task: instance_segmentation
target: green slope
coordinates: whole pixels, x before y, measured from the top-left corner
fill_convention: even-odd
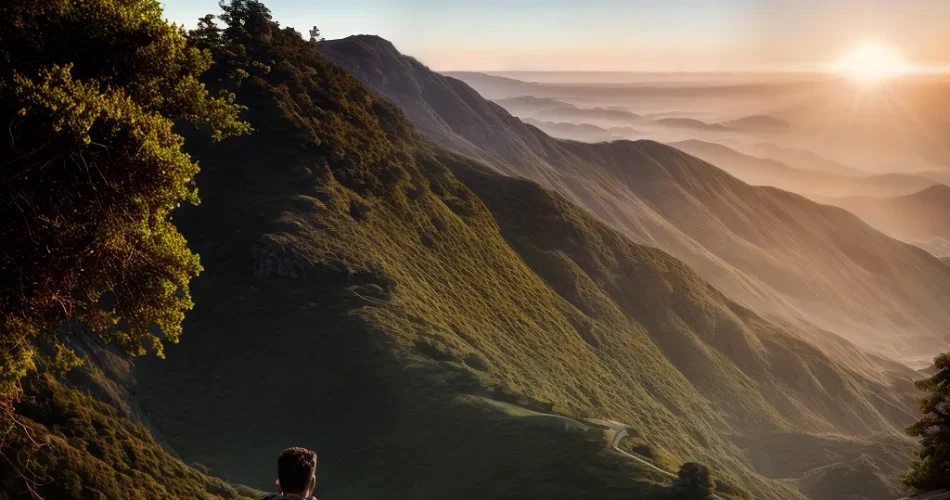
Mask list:
[[[574,333],[564,314],[565,305],[505,247],[491,217],[474,196],[442,167],[436,153],[420,142],[397,109],[373,97],[342,70],[330,64],[291,33],[274,30],[272,43],[258,45],[251,56],[279,62],[268,75],[246,80],[238,92],[258,132],[246,140],[197,154],[202,162],[202,206],[179,220],[195,248],[203,255],[206,272],[195,284],[196,310],[187,324],[191,342],[171,349],[167,362],[143,360],[137,372],[137,397],[164,438],[181,455],[263,488],[272,483],[272,457],[289,444],[311,445],[321,453],[321,493],[347,499],[385,495],[406,498],[487,496],[493,498],[526,498],[597,491],[600,498],[664,497],[666,489],[652,484],[608,452],[600,432],[581,425],[564,428],[540,426],[463,394],[479,394],[514,401],[530,386],[541,396],[566,390],[553,380],[543,380],[550,370],[546,363],[571,358],[569,346],[557,346],[554,340]],[[532,358],[533,347],[520,340],[519,324],[527,324],[536,339],[551,331],[547,358]],[[489,354],[520,364],[520,370],[493,371]],[[464,341],[465,335],[481,339],[480,352]]]
[[[187,343],[169,347],[167,361],[143,360],[136,369],[136,398],[159,433],[184,459],[264,489],[272,482],[271,458],[288,444],[311,446],[321,453],[320,494],[340,498],[545,498],[575,495],[596,498],[666,498],[665,480],[611,451],[601,429],[583,418],[606,418],[623,422],[671,465],[695,458],[711,464],[723,480],[765,498],[801,498],[787,477],[766,478],[754,456],[770,450],[737,441],[738,437],[796,432],[847,434],[847,443],[880,434],[892,435],[911,418],[908,401],[898,389],[842,367],[787,328],[769,322],[730,301],[678,261],[660,251],[635,244],[559,196],[531,182],[499,176],[475,160],[434,147],[416,135],[399,110],[374,95],[291,32],[273,27],[247,51],[250,59],[270,61],[271,72],[251,76],[236,90],[257,133],[216,148],[193,150],[201,162],[202,207],[180,215],[179,222],[207,269],[192,288],[197,307],[186,323]],[[875,452],[902,460],[912,444]]]
[[[86,366],[71,373],[68,383],[48,373],[42,373],[29,377],[24,384],[24,399],[16,408],[18,424],[23,431],[6,435],[2,445],[2,463],[0,467],[0,498],[48,498],[52,499],[121,498],[173,499],[190,498],[252,499],[262,497],[261,492],[242,486],[236,486],[210,475],[199,466],[188,466],[173,456],[157,442],[128,406],[120,388],[91,360]]]

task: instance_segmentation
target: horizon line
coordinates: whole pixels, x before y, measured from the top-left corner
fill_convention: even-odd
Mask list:
[[[806,75],[836,77],[847,78],[847,75],[835,70],[804,70],[782,69],[756,69],[734,70],[704,70],[700,69],[692,70],[590,70],[571,69],[563,70],[503,69],[457,69],[431,68],[435,71],[441,72],[497,74],[502,73],[590,74],[657,74],[666,75],[675,74],[688,75],[693,74],[722,75],[775,74]],[[950,75],[950,66],[944,67],[911,70],[901,74],[892,76],[896,79],[909,76],[940,75]]]

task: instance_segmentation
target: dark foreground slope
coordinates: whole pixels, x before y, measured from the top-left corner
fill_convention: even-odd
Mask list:
[[[290,443],[313,447],[320,453],[320,494],[337,498],[669,498],[668,480],[613,451],[601,418],[625,423],[645,458],[673,467],[686,460],[702,460],[718,471],[722,497],[802,498],[791,483],[805,471],[866,456],[856,467],[862,479],[879,477],[877,499],[893,494],[896,475],[913,446],[897,430],[913,418],[905,391],[909,374],[898,366],[839,347],[879,370],[874,378],[847,368],[798,338],[805,333],[769,322],[724,297],[677,260],[658,250],[634,244],[565,199],[530,181],[501,176],[473,158],[437,148],[417,136],[399,110],[366,89],[292,32],[272,29],[247,52],[251,59],[273,61],[270,72],[248,77],[236,91],[257,133],[208,151],[198,147],[203,204],[178,219],[207,269],[192,287],[197,307],[187,321],[188,343],[168,348],[166,361],[143,360],[136,369],[136,397],[161,435],[184,459],[208,465],[212,471],[264,489],[272,482],[272,457]],[[781,448],[781,462],[763,442],[793,442],[798,435],[812,436],[808,449]],[[842,476],[841,491],[854,486]]]
[[[16,419],[24,432],[7,433],[0,445],[0,499],[32,499],[146,498],[151,499],[260,499],[263,493],[240,485],[234,485],[212,476],[200,466],[187,466],[156,441],[130,401],[125,389],[130,369],[128,361],[98,344],[99,340],[78,336],[72,346],[86,356],[86,366],[72,371],[65,380],[43,369],[25,380],[23,401],[16,406]]]
[[[869,224],[894,237],[919,246],[941,257],[950,256],[950,187],[940,184],[909,195],[887,198],[860,197],[828,199],[824,202],[844,208],[856,214]]]
[[[950,316],[950,269],[928,254],[883,235],[846,212],[821,205],[776,189],[749,186],[710,164],[667,146],[647,141],[586,144],[555,140],[518,120],[459,81],[432,72],[418,62],[399,54],[391,44],[377,37],[352,37],[320,44],[320,50],[349,69],[366,84],[405,109],[416,126],[442,145],[485,160],[504,173],[527,177],[559,191],[635,241],[662,248],[682,260],[731,297],[761,313],[813,323],[869,348],[910,358],[925,358],[947,346]]]

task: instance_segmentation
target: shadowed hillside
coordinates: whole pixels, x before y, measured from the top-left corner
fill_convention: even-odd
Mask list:
[[[632,239],[671,252],[731,297],[762,313],[812,322],[860,344],[890,354],[926,358],[947,345],[946,333],[950,324],[950,271],[930,255],[880,234],[849,214],[776,189],[749,186],[712,165],[667,146],[648,141],[587,144],[558,141],[516,119],[460,81],[433,73],[380,38],[363,36],[321,43],[320,50],[351,70],[362,81],[403,108],[421,131],[448,148],[481,158],[503,173],[527,177],[562,193]]]
[[[842,207],[856,214],[869,224],[889,235],[922,247],[940,257],[950,256],[950,187],[940,184],[909,195],[882,199],[866,197],[842,198],[830,198],[823,201],[827,203]]]
[[[87,361],[86,366],[74,370],[64,379],[45,369],[25,379],[23,400],[16,407],[17,420],[26,432],[5,435],[2,444],[3,461],[0,467],[0,498],[48,498],[53,499],[124,498],[132,491],[140,498],[212,498],[240,500],[260,499],[263,493],[210,476],[201,464],[186,465],[162,446],[143,422],[138,409],[133,407],[124,388],[129,382],[130,364],[123,356],[104,348],[99,340],[80,335],[72,347],[83,353]]]

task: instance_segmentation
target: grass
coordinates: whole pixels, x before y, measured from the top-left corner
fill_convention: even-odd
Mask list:
[[[46,498],[134,498],[149,499],[206,498],[245,499],[260,498],[261,493],[249,488],[233,485],[186,465],[172,456],[155,441],[146,428],[115,408],[59,381],[48,373],[30,376],[25,386],[26,398],[16,408],[25,431],[7,435],[13,442],[3,442],[4,465],[0,470],[0,498],[32,498],[34,492]],[[11,463],[19,464],[15,471]]]

